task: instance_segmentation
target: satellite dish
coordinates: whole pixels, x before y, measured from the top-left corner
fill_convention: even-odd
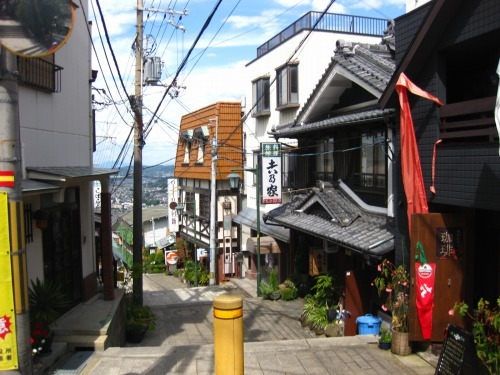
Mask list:
[[[0,0],[0,43],[3,48],[18,56],[36,58],[51,55],[63,46],[69,38],[74,26],[74,9],[76,5],[70,0]]]

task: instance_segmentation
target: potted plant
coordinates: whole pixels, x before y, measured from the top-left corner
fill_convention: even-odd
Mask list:
[[[156,315],[154,314],[149,306],[134,304],[131,295],[127,295],[126,298],[127,307],[126,314],[127,314],[125,331],[126,333],[126,340],[131,343],[137,343],[141,342],[146,332],[154,330],[156,326]]]
[[[31,280],[31,284],[28,291],[30,313],[29,311],[31,335],[31,342],[33,350],[33,355],[45,354],[51,352],[51,347],[54,334],[51,327],[55,325],[57,320],[65,310],[72,305],[70,301],[61,289],[60,285],[50,280],[39,281],[38,277],[35,281]]]
[[[496,374],[500,373],[500,295],[496,301],[496,305],[491,303],[487,300],[480,298],[477,304],[477,308],[470,312],[469,307],[464,301],[455,303],[454,307],[449,312],[450,316],[459,313],[462,319],[468,317],[472,323],[475,348],[479,359],[491,374]]]
[[[302,325],[308,325],[310,329],[319,335],[324,333],[328,325],[335,325],[339,322],[336,320],[338,305],[334,302],[340,298],[339,289],[334,283],[334,278],[330,275],[321,275],[316,278],[315,283],[311,290],[314,294],[310,294],[305,297],[304,305],[301,316]]]
[[[276,272],[275,268],[270,271],[270,276],[269,283],[263,282],[260,283],[260,291],[263,298],[268,298],[272,300],[277,300],[282,297],[281,296],[279,289],[278,281]]]
[[[383,350],[387,350],[391,348],[392,337],[391,330],[382,328],[380,331],[380,335],[378,347]]]
[[[408,336],[409,326],[409,321],[408,317],[409,309],[409,275],[406,269],[403,265],[396,266],[385,258],[378,266],[379,276],[375,278],[373,283],[377,289],[379,296],[386,294],[386,303],[381,307],[385,311],[390,311],[392,314],[392,341],[391,350],[394,354],[405,355],[411,354],[411,349]]]

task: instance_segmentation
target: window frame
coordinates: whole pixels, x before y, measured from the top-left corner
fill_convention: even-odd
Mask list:
[[[270,109],[271,106],[270,101],[270,76],[262,76],[252,81],[252,117],[268,116],[271,114]]]
[[[276,111],[284,110],[290,108],[297,108],[299,105],[299,92],[298,63],[289,63],[276,69],[276,105],[277,103]]]

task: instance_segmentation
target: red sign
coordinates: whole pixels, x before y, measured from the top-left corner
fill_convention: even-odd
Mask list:
[[[417,262],[415,264],[416,278],[416,305],[421,329],[423,340],[430,340],[432,333],[432,316],[434,304],[434,285],[436,265],[427,263],[422,265],[421,263]]]
[[[166,252],[166,257],[165,255],[166,261],[166,263],[170,265],[174,265],[177,264],[179,258],[177,252]]]
[[[14,171],[0,171],[0,187],[14,187]]]

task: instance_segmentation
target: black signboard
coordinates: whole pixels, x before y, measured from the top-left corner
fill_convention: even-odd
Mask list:
[[[469,375],[486,374],[488,373],[481,361],[478,359],[473,336],[471,333],[464,330],[455,325],[449,324],[446,331],[446,335],[440,356],[437,365],[435,374],[450,375]]]

